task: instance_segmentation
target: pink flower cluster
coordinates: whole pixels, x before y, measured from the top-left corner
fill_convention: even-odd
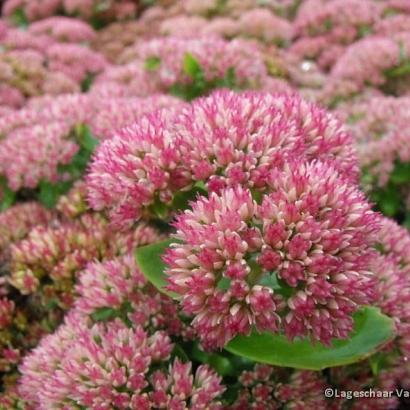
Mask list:
[[[106,139],[117,133],[120,129],[133,124],[138,121],[140,117],[161,108],[169,108],[174,107],[178,109],[186,104],[183,101],[171,96],[159,94],[144,98],[136,97],[127,97],[111,98],[101,102],[98,110],[90,120],[89,125],[92,134],[97,136],[101,139]]]
[[[13,16],[16,12],[21,11],[29,21],[34,21],[53,16],[59,12],[64,11],[67,15],[71,15],[86,20],[90,20],[96,18],[109,21],[117,19],[122,19],[136,16],[138,2],[134,0],[106,1],[99,0],[5,0],[2,11],[4,16],[9,17]]]
[[[373,185],[369,188],[374,188],[378,186],[383,186],[387,184],[398,160],[404,164],[410,161],[410,129],[409,125],[410,115],[410,97],[398,97],[376,96],[356,103],[343,106],[339,108],[340,114],[349,121],[351,130],[357,142],[358,154],[361,165],[374,177],[375,181],[371,181]]]
[[[28,0],[7,0],[3,5],[2,14],[6,16],[10,16],[14,14],[17,10],[24,10],[26,17],[30,20],[36,20],[51,16],[55,14],[58,10],[61,4],[61,0],[40,0],[42,1],[34,0],[36,1]]]
[[[183,324],[178,315],[177,305],[168,297],[157,292],[147,281],[136,265],[132,255],[127,255],[103,262],[90,263],[81,274],[76,289],[77,297],[73,306],[73,311],[78,313],[82,317],[93,319],[101,310],[109,309],[113,316],[118,316],[135,326],[141,326],[145,329],[157,330],[166,329],[169,335],[180,335],[187,339],[191,338],[192,330]]]
[[[230,17],[218,17],[211,21],[203,17],[179,15],[178,16],[165,18],[160,24],[159,30],[160,34],[175,37],[191,38],[199,36],[219,36],[227,38],[240,37],[259,39],[267,43],[276,43],[280,45],[290,42],[293,36],[293,25],[285,19],[279,17],[267,8],[255,8],[241,14],[238,19]]]
[[[52,220],[54,216],[52,212],[35,202],[27,202],[15,206],[1,213],[0,214],[0,252],[2,252],[13,243],[22,239],[36,226],[41,225],[45,226]]]
[[[56,98],[46,98],[31,102],[30,106],[15,112],[6,113],[0,120],[0,133],[5,136],[0,142],[0,174],[7,178],[8,185],[12,190],[17,191],[22,188],[36,188],[42,181],[57,182],[68,178],[62,171],[60,166],[71,163],[73,158],[80,148],[81,136],[80,127],[87,126],[91,131],[94,138],[103,139],[110,137],[115,130],[136,121],[143,115],[164,106],[177,108],[185,106],[182,101],[171,96],[155,95],[146,98],[128,97],[116,98],[112,97],[106,98],[95,93],[89,95],[73,94],[60,96]]]
[[[94,29],[87,23],[71,18],[54,16],[40,21],[35,22],[29,26],[29,33],[35,36],[44,35],[48,35],[57,41],[73,43],[89,42],[93,40],[96,35]]]
[[[119,320],[105,324],[96,324],[89,328],[82,320],[71,315],[56,333],[44,339],[31,355],[26,357],[21,368],[23,375],[20,386],[20,392],[27,401],[40,409],[65,408],[70,409],[80,405],[88,408],[105,409],[117,408],[122,409],[148,410],[152,408],[161,408],[175,410],[188,407],[193,410],[221,409],[218,398],[224,390],[221,384],[221,379],[207,365],[199,366],[194,374],[190,363],[183,363],[178,360],[170,361],[172,346],[170,338],[163,332],[157,331],[149,336],[140,326],[133,329],[128,328]]]
[[[277,173],[271,182],[272,193],[264,196],[259,205],[255,202],[250,191],[239,188],[225,190],[219,195],[212,193],[208,199],[202,197],[192,204],[192,209],[177,217],[175,237],[178,241],[167,252],[165,258],[170,290],[180,294],[183,310],[193,317],[193,323],[203,343],[209,347],[222,347],[237,334],[248,334],[254,325],[260,331],[268,330],[276,333],[283,329],[289,338],[307,335],[328,345],[333,337],[346,338],[352,329],[352,313],[361,305],[371,302],[374,297],[374,279],[370,269],[373,252],[371,248],[377,231],[377,218],[360,192],[341,178],[332,167],[318,162],[308,165],[298,162]]]
[[[69,138],[70,127],[65,122],[55,122],[52,123],[24,128],[19,129],[9,134],[4,140],[0,141],[0,173],[6,176],[10,188],[15,191],[19,190],[23,187],[34,188],[43,180],[55,182],[59,179],[58,170],[59,165],[68,164],[77,152],[79,148],[75,142]]]
[[[235,410],[246,410],[250,409],[259,410],[275,410],[283,407],[291,409],[300,410],[310,408],[320,410],[326,410],[329,408],[322,391],[328,386],[324,379],[318,373],[307,371],[296,371],[290,376],[286,370],[264,365],[256,365],[252,371],[244,371],[239,377],[240,389],[237,399],[230,409]]]
[[[371,0],[315,0],[305,2],[299,10],[295,24],[297,30],[300,35],[313,37],[324,35],[329,36],[342,42],[350,42],[361,35],[360,30],[368,27],[369,28],[379,19],[381,8],[379,4]]]
[[[159,83],[162,88],[167,89],[174,84],[185,84],[193,81],[184,69],[184,59],[187,54],[192,55],[198,62],[204,72],[204,76],[207,81],[223,78],[230,69],[234,69],[238,86],[250,85],[256,87],[261,84],[267,75],[265,66],[261,53],[253,43],[242,40],[225,41],[218,38],[206,38],[188,39],[168,37],[161,39],[154,39],[149,41],[138,43],[126,55],[127,60],[136,59],[146,62],[154,59],[158,61],[158,67],[151,68],[150,73]]]
[[[297,156],[310,160],[317,159],[334,162],[337,169],[354,181],[357,177],[356,159],[349,135],[337,120],[315,105],[307,103],[296,96],[276,95],[257,93],[236,94],[228,91],[220,91],[207,98],[196,100],[187,108],[173,112],[166,110],[158,111],[145,117],[138,122],[120,131],[98,148],[87,179],[90,203],[94,209],[101,210],[107,208],[114,223],[120,226],[125,226],[142,217],[155,215],[155,207],[161,203],[171,208],[176,192],[190,190],[195,183],[203,182],[210,191],[218,191],[227,186],[242,184],[258,191],[265,191],[269,180],[276,169],[280,169],[289,158]]]
[[[65,307],[71,304],[72,283],[76,274],[84,268],[89,261],[96,260],[109,259],[118,255],[126,254],[136,247],[155,242],[159,237],[156,230],[148,226],[141,225],[137,228],[121,234],[112,232],[109,228],[107,223],[99,214],[83,214],[78,220],[64,222],[54,227],[46,227],[40,226],[32,229],[25,239],[11,246],[11,257],[10,266],[11,274],[10,283],[23,294],[30,294],[41,290],[41,280],[45,279],[45,283],[51,281],[55,282],[55,291],[61,294],[61,305]]]

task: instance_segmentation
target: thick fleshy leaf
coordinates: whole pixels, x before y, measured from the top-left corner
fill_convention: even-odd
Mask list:
[[[163,241],[153,244],[137,248],[135,255],[137,263],[141,271],[149,282],[150,282],[160,291],[175,299],[179,297],[176,293],[170,292],[166,289],[167,284],[166,277],[164,273],[165,265],[162,260],[162,256],[171,243],[176,242],[175,239],[168,239]]]
[[[309,340],[296,340],[291,342],[283,335],[277,335],[270,333],[260,333],[254,332],[249,336],[238,336],[229,343],[225,348],[230,352],[258,362],[279,366],[313,370],[319,370],[330,367],[345,365],[360,361],[370,356],[376,352],[388,342],[394,338],[395,332],[394,323],[392,319],[380,313],[380,309],[373,307],[366,307],[355,313],[355,327],[350,339],[344,340],[334,340],[331,347],[327,347],[319,343],[312,344]]]

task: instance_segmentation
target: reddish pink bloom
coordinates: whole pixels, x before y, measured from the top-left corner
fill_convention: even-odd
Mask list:
[[[190,363],[184,364],[177,360],[170,364],[168,371],[162,370],[152,371],[156,365],[166,365],[169,361],[172,345],[168,336],[162,332],[156,332],[149,336],[142,328],[130,329],[117,320],[106,325],[97,324],[89,328],[74,316],[69,316],[66,322],[55,334],[43,339],[38,348],[25,358],[21,370],[23,375],[20,386],[20,393],[29,403],[40,408],[52,408],[63,407],[72,401],[79,405],[95,409],[126,408],[138,410],[160,407],[171,409],[185,408],[189,402],[192,409],[221,409],[218,398],[224,390],[219,377],[206,366],[200,366],[193,375]]]
[[[328,410],[329,408],[323,392],[328,385],[318,372],[296,370],[292,375],[287,370],[265,365],[256,365],[252,371],[244,371],[239,377],[239,382],[241,386],[237,399],[229,409],[236,410],[246,410],[250,409],[261,410],[265,409],[270,410],[276,410],[280,408],[286,408],[296,410],[301,410],[309,408],[320,410]]]
[[[189,174],[183,167],[171,134],[168,130],[174,119],[174,112],[164,109],[143,117],[140,121],[123,129],[112,138],[106,141],[98,148],[88,176],[89,201],[94,209],[99,210],[106,208],[111,208],[111,215],[113,223],[123,227],[131,224],[142,216],[149,215],[156,212],[150,206],[161,203],[168,204],[172,202],[174,192],[188,187],[192,184]]]
[[[192,209],[179,216],[175,224],[177,231],[176,237],[181,243],[172,244],[164,259],[168,267],[169,289],[181,295],[183,310],[193,317],[193,324],[206,347],[221,347],[237,334],[248,334],[254,325],[259,331],[268,330],[274,332],[284,330],[289,338],[307,335],[328,345],[333,337],[347,338],[352,328],[352,314],[360,305],[368,303],[374,298],[374,279],[370,269],[373,252],[370,247],[374,243],[378,219],[358,189],[342,180],[331,166],[315,162],[308,166],[299,162],[276,173],[271,183],[272,193],[264,196],[259,206],[253,199],[250,191],[239,188],[223,190],[221,195],[210,194],[209,199],[202,197],[191,204]]]
[[[218,191],[227,186],[243,185],[262,192],[269,190],[268,181],[277,169],[281,169],[288,160],[298,155],[308,160],[319,159],[333,162],[339,171],[355,181],[358,174],[355,155],[350,136],[336,119],[325,111],[294,96],[253,93],[236,94],[229,91],[219,91],[209,97],[197,100],[181,111],[162,110],[147,116],[134,124],[122,130],[98,148],[87,179],[90,203],[95,210],[108,209],[115,225],[126,226],[142,217],[166,217],[172,210],[172,202],[177,191],[188,191],[197,182],[203,182],[209,191]]]

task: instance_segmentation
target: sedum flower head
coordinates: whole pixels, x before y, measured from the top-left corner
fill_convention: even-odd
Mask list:
[[[69,138],[70,126],[66,123],[61,121],[45,124],[40,124],[29,127],[21,128],[9,134],[4,140],[0,141],[0,170],[7,178],[9,187],[13,190],[17,191],[23,187],[30,188],[34,188],[43,180],[55,182],[59,180],[58,166],[68,164],[77,152],[79,147],[74,141]]]
[[[200,410],[221,408],[217,399],[224,390],[219,377],[206,365],[199,366],[194,374],[189,363],[182,363],[177,359],[171,364],[170,355],[173,346],[169,338],[165,333],[159,331],[149,335],[140,328],[130,329],[118,320],[105,324],[96,324],[89,328],[74,316],[70,316],[54,335],[46,337],[32,353],[26,357],[21,368],[23,374],[20,385],[20,394],[30,403],[40,409],[76,409],[79,405],[87,408],[102,409],[124,409],[147,410],[153,408],[162,408],[177,410],[183,408]]]
[[[25,239],[11,246],[10,270],[11,272],[10,283],[23,294],[30,294],[38,292],[45,298],[45,305],[48,298],[55,296],[64,310],[72,303],[72,293],[73,283],[78,273],[91,261],[112,259],[113,257],[126,254],[136,247],[155,242],[159,237],[156,230],[146,225],[142,225],[122,233],[113,233],[105,219],[101,215],[88,213],[80,216],[77,220],[64,222],[56,226],[33,228]]]
[[[319,373],[310,371],[305,371],[297,370],[291,373],[287,370],[266,365],[257,364],[252,370],[242,372],[238,379],[240,387],[238,397],[229,409],[236,410],[246,410],[250,409],[257,410],[275,410],[280,408],[284,408],[296,410],[302,410],[306,408],[314,408],[320,410],[326,410],[329,408],[323,393],[326,383]]]
[[[46,226],[53,219],[54,214],[39,204],[34,202],[28,202],[24,203],[18,204],[0,213],[0,252],[5,250],[9,245],[24,238],[35,226],[41,225]]]
[[[77,297],[72,308],[81,315],[98,321],[98,313],[107,313],[110,318],[119,316],[127,322],[144,328],[157,330],[166,329],[170,335],[181,335],[188,339],[192,334],[192,330],[185,325],[178,316],[177,305],[167,296],[160,293],[149,284],[137,266],[133,256],[129,254],[104,262],[89,263],[80,276],[76,288]]]
[[[112,138],[103,142],[96,152],[87,180],[90,205],[97,210],[107,209],[114,224],[125,227],[142,217],[159,216],[173,210],[173,201],[178,191],[189,191],[195,185],[203,185],[210,191],[218,192],[223,188],[240,184],[261,192],[269,191],[268,182],[276,170],[283,168],[284,164],[292,158],[298,156],[310,161],[316,159],[332,162],[338,170],[350,179],[356,180],[358,173],[356,159],[350,136],[336,119],[325,111],[295,96],[258,93],[248,93],[238,94],[225,90],[214,93],[208,97],[194,101],[191,105],[181,110],[160,110],[144,117],[134,124],[121,130]]]
[[[318,162],[307,165],[299,162],[286,167],[272,179],[272,193],[264,196],[259,204],[253,199],[250,191],[240,187],[225,190],[219,195],[212,193],[209,198],[201,197],[191,204],[193,208],[178,216],[175,224],[177,241],[165,255],[169,285],[169,289],[181,295],[181,303],[184,311],[193,317],[193,325],[206,348],[221,347],[237,334],[248,334],[254,325],[258,331],[284,332],[291,339],[297,336],[309,336],[328,345],[332,338],[346,338],[352,329],[352,314],[360,305],[368,303],[374,298],[374,280],[369,268],[374,253],[371,249],[378,226],[376,216],[358,189],[343,180],[331,166]]]

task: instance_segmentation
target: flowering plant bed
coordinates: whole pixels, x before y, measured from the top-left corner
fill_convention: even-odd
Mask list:
[[[393,0],[206,0],[103,0],[5,0],[0,23],[0,410],[303,410],[407,409],[410,383],[410,165],[410,8],[407,1]]]

